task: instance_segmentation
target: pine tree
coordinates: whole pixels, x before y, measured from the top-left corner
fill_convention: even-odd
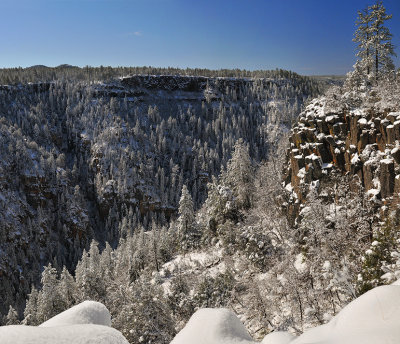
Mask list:
[[[223,179],[224,184],[225,184],[231,188],[236,198],[237,198],[238,206],[246,209],[250,208],[252,201],[254,174],[254,170],[249,153],[249,149],[248,145],[244,143],[242,139],[241,139],[236,142],[232,156],[227,165],[227,169]]]
[[[15,309],[10,305],[8,314],[7,315],[5,318],[5,325],[19,325],[20,323],[19,318],[18,320],[18,315]]]
[[[79,290],[80,294],[79,298],[82,300],[88,299],[95,300],[100,302],[104,302],[106,295],[106,289],[107,287],[106,282],[103,277],[104,271],[101,270],[100,265],[100,255],[97,242],[93,240],[91,244],[88,252],[84,252],[81,259],[77,265],[76,270],[76,284]]]
[[[44,269],[42,273],[41,281],[42,287],[38,295],[37,302],[37,320],[41,323],[45,321],[58,314],[64,310],[62,306],[61,298],[58,289],[59,282],[57,276],[57,272],[55,268],[54,269],[50,263]]]
[[[213,307],[225,307],[230,301],[235,280],[231,272],[227,271],[223,273],[219,273],[216,277],[209,276],[205,276],[201,282],[198,285],[194,294],[193,298],[193,302],[196,308]]]
[[[76,284],[74,279],[66,268],[64,266],[60,276],[58,288],[58,292],[61,298],[62,306],[64,310],[68,309],[69,308],[75,304],[77,295]]]
[[[353,41],[357,43],[357,47],[358,51],[357,56],[359,58],[354,67],[354,71],[350,73],[348,83],[355,85],[359,85],[364,81],[370,82],[372,78],[376,81],[386,74],[394,71],[394,65],[391,56],[397,56],[394,52],[394,46],[391,42],[392,35],[387,27],[384,26],[385,22],[393,17],[391,15],[387,15],[386,10],[381,1],[375,4],[366,8],[358,12],[358,17],[356,22],[357,28]]]
[[[174,324],[161,288],[149,282],[147,276],[134,282],[127,291],[126,298],[126,302],[119,306],[117,315],[113,320],[114,325],[125,337],[131,343],[156,343],[165,344],[170,343],[175,334]]]
[[[178,323],[186,323],[194,311],[194,306],[192,300],[192,298],[188,284],[182,273],[178,270],[177,276],[171,281],[170,293],[167,298],[167,303],[169,307],[172,311],[172,313]]]
[[[371,45],[374,62],[374,74],[376,81],[380,76],[380,74],[389,72],[394,70],[394,65],[391,56],[397,56],[394,52],[394,46],[391,42],[392,36],[388,28],[384,26],[386,20],[392,19],[392,15],[387,15],[386,10],[381,1],[380,1],[368,8],[370,12],[372,20],[371,29]]]
[[[370,246],[365,252],[364,256],[362,258],[362,270],[358,277],[357,293],[360,295],[377,286],[385,284],[386,280],[381,278],[387,271],[386,267],[394,263],[395,253],[398,246],[398,236],[399,238],[398,224],[396,220],[390,219],[386,224],[375,233],[374,232],[373,240]]]
[[[371,73],[373,61],[372,58],[372,50],[370,38],[371,36],[371,24],[372,18],[367,8],[360,11],[358,11],[358,17],[356,22],[357,28],[356,32],[355,32],[353,41],[359,44],[357,46],[358,51],[357,55],[360,59],[358,62],[356,70],[361,72],[367,76]]]
[[[24,312],[24,317],[23,324],[28,325],[37,325],[40,323],[39,322],[37,318],[37,311],[38,293],[37,289],[33,286],[32,287],[31,292],[28,296],[25,309]]]
[[[181,247],[184,251],[191,247],[196,246],[197,237],[197,233],[195,219],[193,204],[192,198],[185,184],[182,189],[181,197],[179,203],[178,233],[179,241]]]
[[[134,234],[132,238],[128,238],[126,248],[127,252],[126,253],[130,255],[129,260],[129,266],[128,271],[131,281],[134,281],[139,278],[141,273],[145,268],[148,261],[149,261],[148,256],[149,255],[148,248],[148,239],[143,227],[139,227]]]

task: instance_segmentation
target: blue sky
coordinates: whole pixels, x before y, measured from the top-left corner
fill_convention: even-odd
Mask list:
[[[350,70],[355,61],[355,45],[352,41],[357,11],[374,2],[365,0],[178,0],[0,0],[0,67],[24,67],[39,64],[54,66],[65,63],[74,65],[109,66],[160,66],[212,68],[271,69],[280,68],[292,70],[304,75],[321,74],[343,74]],[[400,0],[385,0],[384,5],[394,18],[387,23],[394,36],[393,41],[400,56]],[[400,67],[400,58],[395,58],[396,65]]]

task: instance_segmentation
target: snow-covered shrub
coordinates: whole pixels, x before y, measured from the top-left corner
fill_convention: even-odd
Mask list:
[[[218,274],[216,277],[206,276],[200,283],[196,289],[194,295],[193,299],[193,303],[196,309],[208,307],[223,307],[228,305],[231,298],[231,294],[233,289],[235,280],[232,274],[228,270],[227,272]]]

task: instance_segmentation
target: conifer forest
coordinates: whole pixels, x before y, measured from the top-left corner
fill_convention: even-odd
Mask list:
[[[35,343],[90,343],[72,335],[81,331],[97,343],[122,344],[210,344],[267,343],[271,344],[340,343],[400,343],[400,286],[400,179],[400,71],[395,65],[396,50],[388,24],[399,17],[388,13],[382,1],[359,10],[353,39],[356,52],[354,68],[345,76],[306,76],[282,69],[264,70],[151,67],[79,67],[65,64],[53,67],[0,68],[0,343]],[[379,297],[382,316],[388,321],[382,325],[376,317],[374,296]],[[63,325],[58,340],[50,328]]]

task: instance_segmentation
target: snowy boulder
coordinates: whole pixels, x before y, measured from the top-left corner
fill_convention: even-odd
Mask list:
[[[93,301],[85,301],[57,315],[38,326],[43,327],[52,327],[69,325],[82,324],[94,324],[98,325],[111,326],[111,316],[107,308],[101,303]]]
[[[382,286],[373,289],[361,296],[344,308],[334,320],[333,322],[335,327],[343,332],[350,332],[359,329],[363,330],[374,329],[382,331],[391,327],[398,328],[400,333],[400,288],[397,286]],[[400,337],[398,337],[399,343],[400,341]]]
[[[69,344],[73,343],[78,344],[129,344],[120,332],[110,327],[111,325],[111,317],[109,312],[103,304],[92,301],[86,301],[61,313],[45,322],[38,327],[34,326],[15,325],[0,327],[0,344]]]
[[[227,309],[216,309],[204,308],[195,312],[186,325],[176,336],[170,344],[252,344],[256,344],[249,335],[244,326],[234,313]]]
[[[400,287],[397,285],[390,285],[375,288],[364,294],[349,304],[336,316],[327,324],[309,330],[292,342],[292,344],[320,343],[341,344],[367,344],[386,343],[391,344],[400,343]]]
[[[18,325],[4,326],[0,327],[0,343],[4,344],[79,344],[129,344],[120,332],[110,327],[106,326],[89,324],[84,325],[73,325],[54,327],[41,327]]]
[[[262,344],[289,344],[295,337],[291,334],[287,332],[279,331],[275,332],[273,332],[264,337],[264,338],[261,343]]]

